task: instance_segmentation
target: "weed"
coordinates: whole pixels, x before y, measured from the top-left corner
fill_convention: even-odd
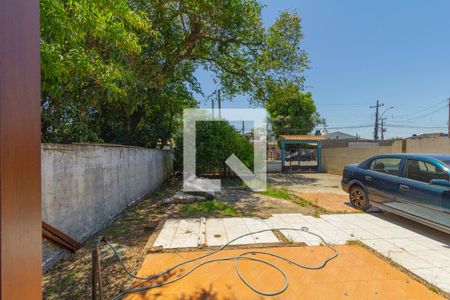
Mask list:
[[[316,218],[319,218],[321,214],[321,212],[325,211],[319,207],[314,207],[314,209],[312,213],[312,216]]]
[[[290,200],[292,199],[292,195],[288,192],[287,188],[283,187],[280,187],[280,188],[269,185],[268,184],[266,191],[260,192],[259,193],[266,196],[282,199],[286,200]]]
[[[306,207],[310,205],[311,204],[307,201],[303,199],[299,198],[293,201],[293,202],[303,207]]]
[[[430,290],[433,292],[438,293],[440,292],[438,288],[435,285],[428,282],[424,282],[425,286]]]
[[[346,245],[360,246],[363,244],[358,240],[347,240],[346,243]]]
[[[112,238],[119,237],[127,233],[127,228],[126,224],[120,223],[121,222],[117,222],[113,224],[105,229],[104,234]]]
[[[56,284],[45,289],[44,293],[48,295],[55,294],[60,294],[66,290],[68,286],[73,286],[75,281],[77,280],[76,277],[78,273],[74,271],[67,273],[60,278],[54,283]],[[81,292],[78,290],[74,293],[78,294]]]
[[[237,214],[236,210],[233,206],[226,203],[215,200],[211,200],[209,201],[201,202],[189,204],[185,204],[180,207],[181,211],[186,214],[192,216],[203,214],[211,214],[216,213],[220,215],[227,216],[236,216]]]

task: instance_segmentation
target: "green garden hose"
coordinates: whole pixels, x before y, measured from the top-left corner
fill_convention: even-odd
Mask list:
[[[279,267],[272,263],[262,259],[246,256],[256,254],[271,256],[288,262],[296,266],[301,268],[314,270],[323,268],[327,263],[338,256],[339,252],[335,247],[328,243],[319,235],[310,231],[306,226],[299,228],[286,228],[266,229],[241,235],[232,240],[215,250],[206,253],[198,257],[178,263],[168,269],[157,274],[146,277],[140,277],[133,274],[127,269],[117,250],[108,241],[103,240],[112,250],[117,257],[123,269],[129,276],[142,282],[129,289],[123,291],[114,297],[113,300],[117,300],[128,294],[138,292],[144,291],[155,288],[165,286],[180,280],[187,276],[197,269],[204,265],[214,262],[231,260],[235,260],[235,264],[236,272],[239,277],[250,289],[259,294],[265,296],[274,296],[282,293],[288,288],[289,280],[285,272]],[[146,282],[162,276],[181,266],[201,259],[210,256],[223,250],[232,243],[246,236],[273,230],[292,231],[299,231],[308,233],[317,237],[321,240],[324,245],[333,250],[334,254],[326,259],[321,263],[315,266],[308,266],[300,264],[285,257],[277,254],[265,251],[248,251],[236,256],[232,256],[223,258],[210,259],[199,263],[183,274],[173,279],[164,282],[149,286],[141,286]],[[256,289],[244,277],[240,271],[238,262],[242,259],[249,260],[265,264],[277,270],[284,278],[284,286],[278,290],[269,292]]]

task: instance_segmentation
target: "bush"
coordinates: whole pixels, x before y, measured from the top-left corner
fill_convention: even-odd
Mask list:
[[[204,121],[196,123],[196,170],[198,174],[212,173],[215,174],[219,173],[224,176],[229,174],[227,165],[224,163],[233,153],[249,168],[253,170],[253,145],[233,127],[230,123],[223,121],[212,121],[208,122]],[[183,156],[183,140],[181,135],[176,140],[175,157],[177,167],[181,168]]]

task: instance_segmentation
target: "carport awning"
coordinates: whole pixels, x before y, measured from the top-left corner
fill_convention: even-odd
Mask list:
[[[295,141],[310,142],[314,142],[321,141],[325,140],[325,137],[321,136],[317,136],[301,135],[280,135],[281,142],[282,141]]]
[[[320,172],[321,156],[321,142],[326,138],[322,136],[298,135],[280,135],[281,147],[281,159],[282,171],[286,170],[285,169],[286,153],[286,145],[300,145],[317,146],[317,166],[316,170]]]

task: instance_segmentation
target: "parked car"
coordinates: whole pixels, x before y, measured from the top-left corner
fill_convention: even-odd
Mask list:
[[[450,155],[438,154],[394,154],[392,155],[381,155],[375,156],[359,164],[351,164],[344,167],[342,182],[342,188],[349,193],[350,202],[356,209],[367,210],[372,206],[412,219],[450,234]]]

